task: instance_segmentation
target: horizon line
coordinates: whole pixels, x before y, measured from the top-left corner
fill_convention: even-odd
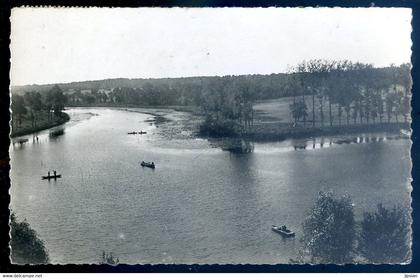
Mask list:
[[[227,77],[252,76],[261,75],[265,76],[282,74],[290,74],[293,72],[289,72],[284,72],[262,73],[252,73],[236,74],[214,75],[197,75],[185,76],[163,77],[111,77],[99,79],[87,80],[77,80],[60,82],[50,83],[37,83],[18,85],[14,85],[10,83],[11,88],[30,86],[40,86],[61,85],[65,85],[73,83],[94,82],[109,80],[125,79],[132,80],[140,79],[147,80],[170,79],[194,78],[217,77]],[[371,65],[375,68],[383,68],[390,67],[394,65],[398,67],[404,64],[408,63],[412,65],[411,61],[409,62],[403,62],[398,64],[394,63],[391,63],[386,66],[375,67],[374,63],[364,63]],[[308,60],[303,60],[302,62],[313,60],[319,60],[317,59],[312,59]],[[321,59],[320,60],[332,61],[333,60]],[[350,61],[353,63],[360,63],[356,62]]]

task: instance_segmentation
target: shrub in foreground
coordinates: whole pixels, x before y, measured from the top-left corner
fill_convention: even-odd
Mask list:
[[[395,263],[401,263],[408,262],[411,255],[410,242],[411,238],[410,219],[410,215],[408,210],[399,206],[395,206],[392,208],[386,208],[381,204],[379,204],[376,211],[371,213],[369,212],[365,213],[361,226],[361,231],[359,237],[359,250],[361,255],[370,263],[378,263],[382,264]]]
[[[314,206],[311,210],[303,225],[303,237],[302,239],[303,247],[300,260],[306,262],[327,264],[329,263],[340,264],[352,262],[354,253],[353,253],[356,241],[356,226],[352,203],[350,197],[346,196],[338,198],[334,197],[332,193],[328,192],[320,192]]]
[[[26,221],[18,222],[15,215],[12,212],[10,225],[11,229],[11,242],[10,240],[12,262],[16,264],[47,264],[49,261],[48,251],[45,247],[44,243],[38,236],[35,230],[34,231]]]

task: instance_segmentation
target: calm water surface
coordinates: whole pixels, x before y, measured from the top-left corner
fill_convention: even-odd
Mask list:
[[[179,263],[257,263],[286,263],[295,256],[301,234],[302,221],[320,190],[333,190],[336,194],[347,193],[353,198],[357,218],[365,211],[375,209],[377,203],[410,205],[410,140],[384,140],[385,135],[357,138],[358,144],[337,144],[337,138],[327,138],[321,148],[320,139],[308,142],[307,149],[294,150],[292,142],[255,144],[253,153],[235,154],[212,147],[210,143],[201,139],[168,140],[159,135],[157,127],[150,123],[151,115],[110,109],[72,109],[68,111],[72,118],[65,126],[65,135],[50,139],[47,131],[39,134],[39,142],[30,140],[21,147],[16,145],[10,147],[12,170],[11,207],[20,219],[26,219],[46,243],[52,263],[98,263],[102,250],[115,253],[123,263]],[[286,224],[297,233],[296,238],[284,239],[269,229],[272,224]],[[56,170],[64,176],[56,181],[40,180],[50,170]],[[139,167],[140,160],[153,161],[158,165],[155,170]],[[146,130],[148,135],[126,135],[133,130]]]

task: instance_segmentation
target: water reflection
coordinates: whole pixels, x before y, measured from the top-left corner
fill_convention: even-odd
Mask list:
[[[229,178],[232,187],[231,190],[226,190],[224,194],[228,195],[231,202],[232,212],[236,221],[232,227],[235,233],[241,233],[243,239],[235,239],[234,245],[245,249],[250,243],[254,237],[253,233],[258,227],[264,225],[255,219],[254,223],[250,223],[249,218],[256,214],[255,209],[261,207],[258,205],[259,201],[258,183],[257,179],[258,173],[254,154],[247,152],[242,153],[230,152],[229,155]],[[245,237],[248,240],[243,240]]]
[[[49,137],[53,139],[58,137],[64,135],[65,131],[65,129],[63,128],[57,128],[59,129],[54,129],[50,131],[49,136]]]
[[[290,144],[294,150],[300,150],[317,149],[326,147],[330,147],[336,145],[362,144],[367,143],[378,143],[393,140],[405,139],[409,139],[409,136],[402,134],[390,136],[389,135],[365,134],[360,136],[346,137],[331,137],[327,139],[324,137],[304,139],[291,139]],[[328,145],[325,144],[328,142]]]
[[[45,241],[53,263],[85,263],[96,262],[103,249],[112,251],[119,255],[122,262],[133,263],[160,263],[164,257],[170,263],[267,263],[271,264],[288,263],[290,258],[294,258],[302,228],[302,222],[318,191],[329,189],[349,193],[357,205],[357,212],[374,210],[377,203],[410,203],[406,180],[409,175],[410,160],[407,155],[400,159],[402,151],[409,152],[407,141],[355,145],[365,139],[354,136],[326,137],[259,144],[239,139],[230,141],[232,148],[224,141],[210,142],[217,150],[210,148],[204,140],[198,143],[192,139],[164,141],[151,131],[146,140],[137,141],[135,137],[126,135],[127,130],[149,129],[149,123],[143,121],[150,116],[139,113],[100,109],[89,109],[102,115],[66,126],[65,135],[56,140],[49,137],[49,130],[39,134],[39,144],[31,145],[31,135],[24,149],[12,148],[10,152],[12,168],[11,207],[19,216],[29,221]],[[283,223],[296,232],[296,239],[284,239],[271,231],[270,225]],[[64,178],[49,183],[41,180],[41,176],[56,168]],[[153,160],[157,166],[155,173],[149,169],[141,170],[138,164],[141,159]],[[351,144],[335,144],[334,140],[349,140]],[[292,151],[295,145],[306,151]],[[318,155],[317,148],[323,148]]]
[[[15,139],[12,139],[12,144],[14,148],[15,144],[19,146],[19,147],[23,147],[23,146],[27,141],[28,143],[28,139],[26,138],[19,138]]]
[[[294,148],[294,150],[305,150],[307,146],[307,144],[306,140],[292,140],[292,144]]]
[[[222,140],[212,141],[211,142],[214,146],[219,147],[223,150],[231,153],[238,154],[245,154],[252,153],[254,150],[254,142],[253,142],[249,140],[236,138],[226,138]]]

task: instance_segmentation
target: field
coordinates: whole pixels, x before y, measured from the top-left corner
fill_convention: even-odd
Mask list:
[[[403,123],[402,116],[396,121],[394,116],[388,124],[385,116],[381,124],[378,119],[374,122],[360,124],[358,119],[355,125],[351,116],[348,126],[344,109],[343,110],[340,125],[338,114],[338,107],[332,105],[331,113],[333,126],[330,126],[329,107],[329,103],[325,100],[323,104],[324,122],[322,126],[319,101],[315,98],[315,126],[312,125],[312,99],[309,95],[306,99],[306,104],[308,108],[308,115],[305,127],[302,121],[299,121],[296,126],[293,126],[293,121],[289,107],[293,100],[292,96],[278,99],[273,99],[257,102],[254,106],[255,114],[254,119],[254,123],[250,130],[247,132],[247,136],[256,140],[276,140],[294,137],[308,137],[320,135],[328,135],[352,133],[371,132],[381,131],[398,132],[403,128],[409,128],[409,123]]]

